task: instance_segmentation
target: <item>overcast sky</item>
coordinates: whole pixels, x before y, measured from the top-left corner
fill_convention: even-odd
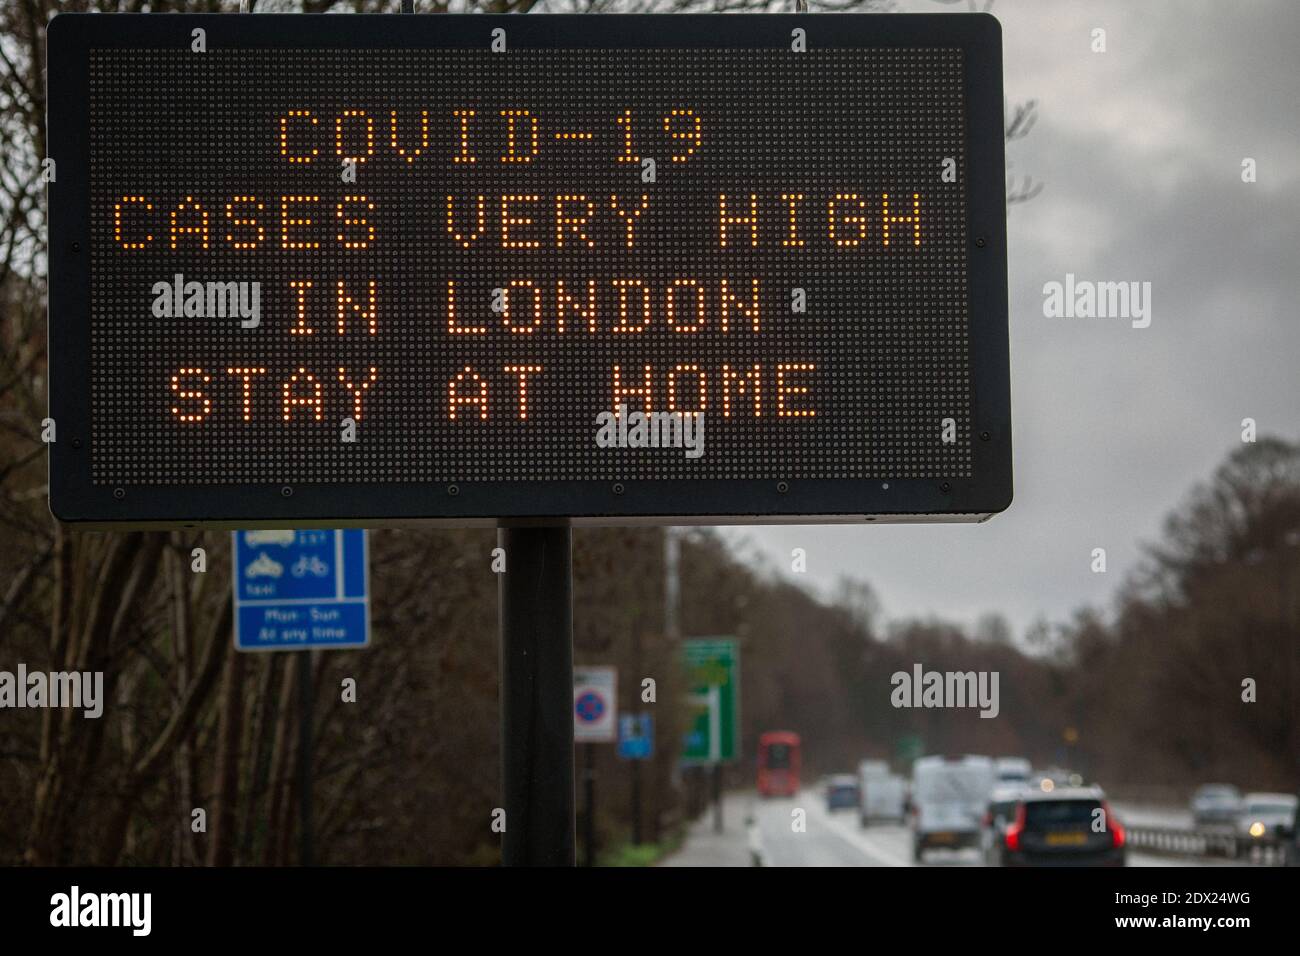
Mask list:
[[[992,11],[1003,25],[1005,89],[1009,101],[1037,99],[1040,119],[1028,138],[1009,146],[1012,171],[1046,183],[1041,196],[1009,213],[1009,236],[1015,500],[1008,512],[984,524],[753,528],[727,530],[743,552],[760,552],[788,572],[792,547],[807,550],[806,585],[824,590],[845,573],[871,582],[890,618],[932,615],[968,623],[993,610],[1006,614],[1018,634],[1039,615],[1058,622],[1084,604],[1108,609],[1122,578],[1140,558],[1140,544],[1157,539],[1163,517],[1237,445],[1243,417],[1256,418],[1261,432],[1296,440],[1300,427],[1300,122],[1300,4],[1290,3],[996,1]],[[1152,282],[1152,325],[1134,330],[1126,320],[1044,318],[1042,288],[1069,272],[1087,280]],[[1091,573],[1091,550],[1107,548],[1108,573]],[[1257,160],[1257,183],[1241,182],[1244,157]],[[1107,52],[1091,52],[1091,31],[1105,28]],[[930,13],[945,8],[919,1],[904,8]]]

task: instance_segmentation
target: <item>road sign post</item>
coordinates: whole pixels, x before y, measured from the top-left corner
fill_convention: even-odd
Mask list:
[[[630,810],[632,818],[632,845],[639,846],[643,841],[641,779],[640,770],[640,761],[630,761],[631,787],[631,805]]]
[[[368,532],[361,530],[260,530],[233,532],[231,540],[235,647],[237,651],[308,651],[321,648],[352,649],[367,647],[369,640]],[[305,866],[314,865],[314,784],[312,767],[314,695],[311,653],[299,653],[295,678],[298,701],[298,733],[297,786],[299,805],[299,863]]]
[[[596,855],[596,785],[594,761],[594,744],[616,742],[618,738],[617,697],[617,670],[612,667],[583,667],[574,670],[573,692],[574,740],[583,745],[584,819],[584,866],[594,866]]]
[[[722,779],[723,767],[721,763],[716,763],[711,766],[712,776],[711,784],[713,807],[713,824],[715,833],[722,833],[724,829],[724,824],[722,804]]]
[[[629,763],[632,825],[632,843],[638,846],[642,841],[642,804],[640,762],[652,759],[654,746],[654,728],[653,715],[647,712],[620,714],[619,722],[617,755]]]
[[[584,757],[583,764],[584,799],[583,817],[584,825],[583,848],[583,866],[589,868],[595,866],[596,852],[596,787],[594,763],[594,749],[591,743],[581,745]]]
[[[299,863],[304,866],[313,866],[315,861],[314,834],[314,817],[313,730],[314,696],[311,653],[304,653],[297,656],[297,676],[299,709],[298,774],[299,806]]]
[[[683,762],[708,768],[707,785],[713,805],[714,831],[722,832],[724,825],[722,810],[722,764],[736,760],[739,746],[739,651],[737,642],[730,638],[701,638],[683,641],[682,648],[694,718],[684,743]]]

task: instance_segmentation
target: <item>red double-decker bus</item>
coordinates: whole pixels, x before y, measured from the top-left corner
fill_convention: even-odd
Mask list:
[[[770,731],[762,734],[759,739],[757,763],[757,789],[761,796],[794,796],[800,788],[801,740],[796,733],[785,731]]]

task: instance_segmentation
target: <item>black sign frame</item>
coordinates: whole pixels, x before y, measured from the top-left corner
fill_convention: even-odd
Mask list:
[[[48,24],[48,152],[57,164],[57,179],[49,185],[49,346],[50,412],[58,430],[50,451],[50,508],[57,519],[90,528],[385,526],[432,522],[453,525],[851,523],[878,521],[982,521],[1010,506],[1012,484],[1001,28],[988,14],[867,15],[439,15],[227,15],[63,14]],[[510,49],[612,48],[790,49],[792,30],[804,29],[807,45],[846,48],[937,46],[961,48],[965,61],[969,226],[973,477],[948,479],[698,480],[387,483],[102,486],[91,481],[90,313],[89,57],[91,48],[189,48],[193,29],[205,29],[208,48],[255,47],[476,48],[490,45],[492,30],[505,28]]]

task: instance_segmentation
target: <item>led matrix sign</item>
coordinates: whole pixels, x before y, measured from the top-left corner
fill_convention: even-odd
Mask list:
[[[1010,500],[1000,67],[995,20],[949,17],[58,17],[50,29],[51,147],[60,175],[51,189],[51,395],[60,438],[53,458],[52,499],[60,517],[99,523],[328,522],[557,516],[583,520],[988,515]]]

